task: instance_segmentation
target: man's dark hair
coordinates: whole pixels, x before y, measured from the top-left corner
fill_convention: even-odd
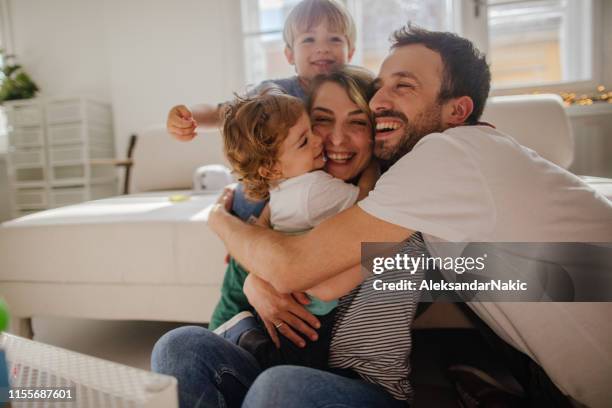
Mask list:
[[[489,67],[484,56],[470,41],[455,34],[447,32],[429,31],[409,23],[393,33],[391,37],[392,49],[413,44],[420,44],[440,54],[443,65],[443,71],[441,87],[437,100],[441,103],[457,97],[468,96],[472,99],[474,106],[473,111],[466,121],[467,124],[476,124],[482,113],[489,93],[491,77]]]

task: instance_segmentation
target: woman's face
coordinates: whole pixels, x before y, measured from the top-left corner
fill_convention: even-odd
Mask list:
[[[341,86],[333,82],[328,82],[321,85],[316,92],[311,111],[311,120],[314,133],[322,138],[327,157],[325,169],[329,174],[346,181],[354,178],[360,174],[367,166],[371,157],[373,143],[371,123],[367,114],[360,109],[349,97],[345,89]]]

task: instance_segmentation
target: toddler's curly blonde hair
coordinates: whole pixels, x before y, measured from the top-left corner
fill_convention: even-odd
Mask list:
[[[269,190],[276,185],[276,181],[266,175],[273,173],[273,168],[278,162],[281,144],[286,138],[290,130],[305,112],[305,107],[299,99],[282,93],[276,88],[266,90],[257,96],[238,97],[226,107],[223,125],[224,152],[239,180],[243,183],[246,197],[252,200],[261,200],[269,198]]]

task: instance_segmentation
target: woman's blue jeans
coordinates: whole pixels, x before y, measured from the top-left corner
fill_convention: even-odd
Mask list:
[[[238,407],[242,406],[250,408],[279,407],[313,408],[370,407],[384,406],[389,408],[402,407],[406,404],[394,399],[381,388],[361,380],[348,378],[327,372],[304,367],[290,366],[279,366],[271,368],[262,373],[255,359],[247,352],[236,345],[204,328],[197,326],[185,326],[173,330],[163,335],[154,346],[151,363],[153,371],[174,376],[178,379],[180,407]]]

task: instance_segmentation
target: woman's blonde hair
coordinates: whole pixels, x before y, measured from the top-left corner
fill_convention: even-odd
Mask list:
[[[355,49],[356,33],[356,28],[354,20],[346,8],[340,2],[333,0],[303,0],[294,7],[287,17],[284,25],[283,38],[287,47],[292,49],[294,44],[295,39],[299,34],[304,33],[323,22],[327,23],[329,29],[343,34],[346,38],[350,50]]]
[[[223,127],[224,151],[226,156],[239,180],[243,183],[246,196],[253,200],[263,200],[269,196],[269,190],[275,185],[275,181],[265,175],[273,173],[273,168],[278,162],[281,145],[288,135],[290,128],[294,126],[305,112],[305,108],[300,100],[282,93],[276,89],[267,89],[260,95],[249,97],[238,97],[226,107]]]
[[[307,103],[307,109],[309,113],[312,111],[314,101],[319,90],[322,85],[329,82],[335,83],[341,86],[346,92],[350,100],[357,105],[359,109],[365,112],[373,125],[373,120],[371,111],[369,107],[369,101],[372,95],[372,86],[375,78],[373,73],[365,68],[349,65],[345,65],[344,67],[336,70],[328,74],[321,74],[314,78],[310,85],[309,91],[310,91]]]

